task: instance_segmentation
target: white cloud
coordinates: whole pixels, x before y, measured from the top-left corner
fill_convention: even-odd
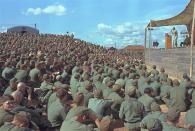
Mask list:
[[[98,33],[105,39],[104,44],[106,45],[110,45],[107,43],[117,43],[117,47],[121,48],[126,46],[130,44],[143,44],[143,42],[141,38],[143,38],[144,32],[143,22],[142,24],[138,22],[139,23],[134,23],[126,22],[121,24],[115,25],[115,26],[102,23],[98,24],[97,27]]]
[[[28,8],[24,14],[28,15],[31,14],[35,15],[46,14],[52,14],[60,16],[65,15],[66,15],[67,10],[63,5],[59,4],[54,4],[56,5],[50,5],[44,8],[36,7],[38,8]]]

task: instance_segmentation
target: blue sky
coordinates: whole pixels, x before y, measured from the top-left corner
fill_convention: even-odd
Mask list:
[[[17,25],[26,25],[33,26],[35,22],[41,33],[46,33],[65,34],[67,31],[75,33],[75,37],[91,42],[99,44],[107,47],[114,46],[115,42],[118,48],[122,48],[128,45],[133,44],[143,44],[144,38],[144,29],[147,24],[151,19],[156,20],[170,17],[179,14],[185,7],[189,2],[189,0],[0,0],[0,31],[3,31],[10,27]],[[169,32],[172,27],[163,27],[154,30],[152,38],[160,42],[162,48],[164,44],[164,33]],[[186,30],[184,26],[176,26],[177,30],[180,31]],[[182,40],[182,37],[179,38]]]

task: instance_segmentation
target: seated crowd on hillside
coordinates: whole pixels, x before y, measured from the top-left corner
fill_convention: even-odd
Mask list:
[[[185,131],[194,130],[195,126],[195,82],[192,81],[186,73],[181,81],[169,78],[163,67],[159,67],[160,71],[157,70],[155,64],[149,71],[144,63],[143,56],[139,55],[129,56],[116,50],[107,49],[75,38],[69,35],[60,35],[42,34],[38,35],[30,34],[4,33],[0,33],[0,70],[1,74],[0,79],[0,131],[95,131],[110,131],[117,129],[135,131],[145,130],[152,131]],[[166,106],[168,110],[164,111]],[[179,119],[184,115],[182,120]]]

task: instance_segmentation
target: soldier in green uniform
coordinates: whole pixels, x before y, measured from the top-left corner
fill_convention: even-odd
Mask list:
[[[16,78],[12,78],[9,83],[9,85],[4,92],[4,95],[11,95],[17,88],[17,79]]]
[[[88,109],[86,108],[78,108],[74,113],[74,115],[69,119],[64,120],[62,125],[60,129],[60,131],[93,131],[93,127],[87,126],[89,125],[84,124],[86,121],[86,119],[88,115]]]
[[[153,79],[154,78],[158,77],[159,73],[158,69],[157,71],[156,69],[156,65],[154,65],[153,64],[152,69],[150,73],[150,75]]]
[[[125,100],[124,99],[122,95],[121,97],[121,86],[119,85],[115,85],[117,84],[113,85],[113,89],[112,87],[113,92],[109,94],[110,95],[106,98],[112,100],[113,102],[112,106],[112,110],[116,112],[117,113],[113,113],[117,116],[118,111],[119,111],[121,103]]]
[[[103,95],[104,99],[108,99],[106,98],[113,92],[112,88],[114,84],[114,82],[112,81],[109,82],[105,85],[107,86],[103,91]]]
[[[157,119],[161,121],[161,122],[165,122],[166,120],[166,114],[161,112],[161,109],[159,105],[155,102],[154,101],[151,105],[151,112],[146,115],[143,119],[141,123],[141,125],[147,125],[145,124],[149,121],[147,120],[153,119]]]
[[[13,67],[12,69],[12,65],[11,62],[6,62],[5,65],[5,67],[2,72],[2,77],[7,81],[11,80],[14,76],[16,72],[16,71]]]
[[[168,76],[169,75],[165,73],[165,69],[162,67],[160,70],[160,72],[159,77],[160,81],[163,81],[167,80]]]
[[[149,119],[144,123],[142,123],[140,124],[141,130],[142,131],[163,131],[163,127],[161,121],[157,119],[153,118]]]
[[[35,66],[35,68],[31,69],[29,73],[29,75],[32,87],[37,88],[41,87],[40,86],[41,79],[42,75],[40,69],[41,71],[40,67],[41,69],[41,64],[40,63],[36,63]]]
[[[145,109],[145,110],[148,114],[151,110],[151,105],[154,101],[155,103],[155,100],[152,96],[152,91],[154,91],[150,88],[145,88],[144,93],[144,95],[138,98],[138,101],[142,103],[144,105]]]
[[[174,109],[172,109],[170,108],[167,114],[167,118],[166,122],[163,123],[163,131],[190,131],[188,129],[182,128],[177,128],[176,126],[178,122],[180,113],[176,110]]]
[[[171,108],[173,108],[181,112],[184,112],[186,109],[186,103],[187,105],[186,99],[187,101],[186,94],[187,94],[186,89],[182,88],[179,87],[179,82],[177,79],[173,81],[173,86],[175,86],[171,89],[170,93],[170,97],[169,106]]]
[[[26,82],[28,78],[28,74],[27,67],[25,64],[21,64],[23,65],[20,65],[20,68],[15,75],[15,79],[16,78],[18,82]]]
[[[135,98],[136,96],[136,88],[132,88],[128,90],[128,96],[130,97],[126,98],[126,99],[121,105],[119,115],[120,119],[124,122],[125,127],[129,129],[131,131],[131,130],[134,131],[139,131],[140,129],[140,123],[143,118],[145,114],[145,112],[144,105]]]
[[[59,76],[56,76],[56,81],[54,82],[54,86],[60,88],[64,88],[65,84],[63,84],[63,79],[61,75],[57,75]]]
[[[71,93],[73,97],[74,97],[78,90],[78,86],[80,78],[80,74],[78,73],[77,72],[74,76],[74,77],[71,78],[70,83]]]
[[[13,119],[14,115],[11,111],[15,106],[15,105],[14,101],[6,99],[4,99],[2,103],[2,106],[0,108],[0,125],[1,127],[4,123],[5,122],[11,122]]]
[[[97,115],[99,119],[102,119],[106,112],[106,111],[110,109],[112,102],[113,101],[109,100],[103,99],[103,94],[102,90],[98,89],[94,91],[94,98],[91,98],[89,99],[88,108],[92,109]]]
[[[4,125],[0,127],[0,130],[3,131],[36,131],[34,130],[30,128],[29,129],[30,122],[29,118],[26,116],[24,112],[20,112],[18,113],[14,116],[14,117],[12,122],[8,122],[4,123]]]
[[[48,107],[48,119],[51,124],[51,126],[54,131],[58,131],[60,128],[63,121],[64,120],[65,120],[67,112],[69,111],[69,106],[67,104],[67,92],[63,89],[59,89],[56,93],[56,95],[58,99],[54,102]]]
[[[125,79],[125,75],[126,74],[122,73],[120,74],[120,78],[116,80],[115,84],[116,84],[120,85],[124,90],[125,87],[125,83],[126,83]]]

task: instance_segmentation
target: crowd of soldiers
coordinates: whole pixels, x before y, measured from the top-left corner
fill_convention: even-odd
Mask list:
[[[1,71],[0,82],[0,131],[104,131],[121,130],[138,131],[142,130],[151,131],[185,131],[194,130],[195,126],[195,84],[185,72],[181,81],[169,78],[163,67],[159,67],[161,71],[158,71],[155,65],[149,71],[143,60],[143,56],[128,56],[115,50],[111,50],[77,39],[72,35],[31,34],[5,33],[0,33],[0,67]],[[179,125],[179,118],[183,112],[186,112],[183,123]],[[163,110],[162,105],[169,109],[165,113]]]

